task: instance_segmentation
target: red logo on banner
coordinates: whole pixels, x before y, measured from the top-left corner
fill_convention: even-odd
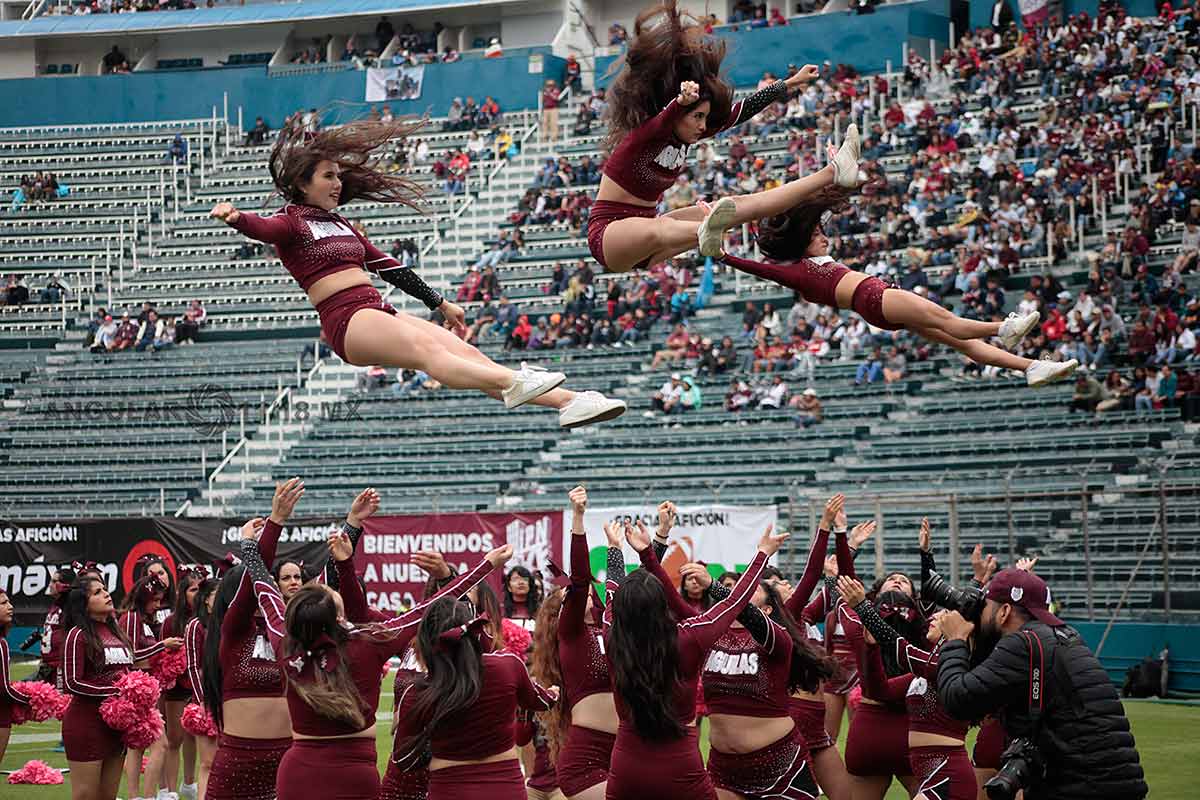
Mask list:
[[[126,592],[130,590],[134,583],[133,574],[134,567],[140,558],[147,555],[152,555],[162,559],[166,566],[168,574],[174,579],[176,572],[175,562],[165,547],[161,542],[153,540],[142,540],[131,548],[123,563],[121,572],[122,584],[122,590]]]

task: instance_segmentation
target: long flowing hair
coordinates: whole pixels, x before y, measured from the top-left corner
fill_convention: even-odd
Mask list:
[[[223,696],[222,691],[223,671],[220,658],[220,649],[222,634],[222,623],[229,606],[235,598],[246,570],[244,565],[239,564],[226,572],[219,582],[211,614],[207,614],[205,648],[202,674],[205,704],[218,728],[222,723],[222,708]]]
[[[516,565],[505,576],[503,590],[503,609],[505,618],[511,618],[516,606],[509,587],[510,578],[515,574],[522,576],[528,582],[529,590],[525,601],[531,618],[536,617],[542,598],[540,585],[534,579],[532,572],[527,567]]]
[[[208,610],[207,605],[208,598],[219,588],[220,584],[219,580],[201,576],[196,596],[194,616],[199,622],[207,630],[211,614]]]
[[[133,611],[140,617],[148,621],[153,628],[155,624],[155,613],[145,611],[145,604],[155,595],[161,595],[163,599],[159,600],[159,609],[167,602],[167,588],[157,576],[150,574],[146,572],[139,578],[125,595],[117,611],[122,613]]]
[[[787,609],[782,598],[773,584],[763,580],[759,585],[766,595],[766,604],[772,608],[770,619],[785,629],[793,644],[793,648],[788,680],[789,693],[802,690],[812,693],[818,691],[821,681],[831,678],[836,673],[837,665],[825,652],[814,647],[802,632],[799,625]]]
[[[331,161],[338,164],[341,182],[340,204],[346,204],[358,199],[387,203],[400,203],[416,208],[423,192],[418,184],[400,175],[388,173],[381,166],[382,152],[390,141],[404,138],[419,128],[422,123],[387,123],[368,121],[355,121],[313,134],[296,125],[285,127],[280,133],[269,158],[268,167],[278,194],[291,203],[304,203],[303,186],[311,181],[317,166],[322,161]]]
[[[442,721],[472,706],[478,698],[483,684],[482,648],[477,636],[467,634],[450,643],[444,643],[439,638],[442,633],[470,622],[474,615],[470,605],[447,596],[436,601],[427,608],[417,636],[417,647],[427,672],[415,680],[411,688],[413,702],[408,713],[418,731],[396,744],[396,754],[412,753],[422,754],[427,750],[433,733]]]
[[[12,626],[13,622],[12,619],[7,623],[0,625],[0,637],[6,636]],[[5,600],[9,598],[6,590],[0,587],[0,600]]]
[[[850,196],[855,191],[835,186],[828,186],[820,190],[811,198],[783,213],[758,221],[758,242],[761,252],[774,262],[795,262],[803,259],[816,231],[828,214],[833,213],[845,207]]]
[[[565,591],[588,591],[583,589],[572,588],[568,590],[556,589],[549,594],[539,608],[533,638],[531,673],[535,680],[543,686],[563,686],[562,670],[558,650],[558,635],[559,617],[565,597]],[[571,721],[571,715],[564,696],[560,694],[559,699],[546,711],[539,714],[549,750],[552,763],[556,763],[560,749]]]
[[[345,646],[349,639],[347,631],[338,621],[338,610],[332,589],[322,585],[305,585],[287,603],[285,617],[285,635],[282,645],[284,660],[300,657],[313,650],[319,638],[328,637],[336,643],[340,655],[334,668],[329,673],[314,664],[312,679],[301,680],[289,677],[289,683],[303,701],[319,715],[351,726],[358,730],[366,728],[367,720],[363,699],[350,674]]]
[[[94,584],[105,585],[98,579],[87,577],[78,578],[67,599],[67,612],[74,627],[80,628],[87,643],[87,655],[93,664],[102,664],[104,660],[104,649],[99,634],[99,628],[103,627],[129,648],[132,658],[133,646],[118,626],[115,614],[110,614],[107,619],[101,622],[94,620],[88,612],[88,601]]]
[[[173,612],[173,623],[175,635],[182,636],[190,620],[198,615],[200,600],[199,592],[196,593],[195,606],[189,604],[187,597],[190,586],[194,581],[198,586],[206,580],[200,573],[190,570],[183,570],[179,576],[180,589]]]
[[[680,683],[677,625],[670,615],[664,588],[655,577],[643,569],[638,569],[628,576],[612,601],[613,611],[607,642],[613,684],[633,716],[634,727],[640,736],[648,740],[679,739],[685,734],[684,727],[674,714],[673,699]]]
[[[719,74],[727,47],[723,40],[708,34],[694,16],[677,8],[676,0],[667,0],[661,4],[645,10],[636,18],[633,37],[628,45],[622,67],[613,66],[619,70],[607,93],[607,109],[604,116],[609,129],[603,147],[610,152],[637,128],[656,115],[677,95],[682,81],[694,81],[700,86],[698,102],[709,101],[708,127],[713,130],[723,127],[731,112],[733,95],[732,84]]]
[[[161,566],[166,577],[164,596],[161,607],[172,608],[176,601],[176,578],[169,565],[163,558],[152,554],[148,554],[136,561],[132,571],[132,579],[136,582],[149,573],[149,568],[156,563]]]

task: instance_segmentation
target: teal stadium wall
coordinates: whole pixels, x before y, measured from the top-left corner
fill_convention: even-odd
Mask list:
[[[359,116],[369,104],[364,103],[366,72],[355,70],[304,75],[270,77],[262,66],[171,71],[150,71],[120,75],[0,80],[0,127],[110,123],[201,118],[210,116],[214,105],[221,114],[224,93],[228,92],[232,122],[239,104],[244,110],[244,127],[250,128],[259,114],[273,127],[278,127],[287,115],[299,109],[347,104],[333,111],[343,117]],[[536,108],[541,85],[546,78],[562,79],[564,60],[549,54],[549,48],[532,48],[544,61],[543,71],[531,74],[528,54],[497,59],[469,59],[451,64],[426,65],[421,98],[409,101],[388,101],[396,114],[444,116],[455,97],[493,95],[504,111]]]

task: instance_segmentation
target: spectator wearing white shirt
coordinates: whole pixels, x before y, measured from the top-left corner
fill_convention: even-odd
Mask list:
[[[1073,307],[1073,311],[1077,311],[1086,323],[1090,323],[1096,311],[1096,307],[1094,301],[1085,289],[1081,289],[1078,297]]]
[[[760,408],[769,408],[778,409],[783,407],[788,397],[788,388],[781,376],[775,375],[770,386],[765,389],[759,402]]]
[[[119,326],[110,314],[104,318],[103,324],[97,329],[92,348],[92,352],[105,352],[110,351],[115,347],[116,335]]]
[[[778,313],[772,304],[768,303],[764,305],[764,313],[762,318],[759,322],[757,337],[760,341],[769,338],[773,338],[781,335],[783,322]]]
[[[673,373],[668,381],[664,383],[658,392],[652,397],[651,404],[653,409],[667,413],[671,413],[680,404],[684,390],[682,376],[678,373]],[[653,411],[647,411],[643,416],[653,416]]]

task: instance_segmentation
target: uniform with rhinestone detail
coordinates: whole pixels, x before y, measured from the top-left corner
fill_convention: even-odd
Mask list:
[[[587,617],[587,601],[592,589],[592,582],[587,536],[572,533],[570,556],[570,585],[566,591],[559,614],[558,629],[558,653],[563,685],[560,701],[567,712],[587,696],[612,692],[612,685],[604,650],[603,627],[592,624]],[[607,781],[616,736],[607,732],[571,724],[561,746],[556,764],[558,786],[566,796],[576,796],[591,787]]]
[[[977,785],[973,766],[963,744],[969,727],[968,723],[952,718],[943,708],[937,692],[937,665],[942,643],[927,651],[909,642],[882,619],[870,601],[865,600],[854,608],[866,628],[875,635],[880,646],[868,647],[860,634],[853,641],[862,659],[864,691],[870,690],[872,696],[894,703],[904,702],[908,717],[908,730],[912,733],[925,733],[959,740],[958,746],[941,745],[909,747],[909,759],[913,774],[920,782],[919,793],[930,800],[971,800],[977,796]],[[880,647],[888,647],[895,655],[900,669],[909,669],[907,673],[889,679],[883,665]]]
[[[232,227],[250,238],[275,246],[277,254],[288,271],[305,291],[324,277],[346,270],[365,269],[421,301],[431,310],[437,309],[443,301],[442,296],[426,284],[417,273],[381,251],[355,230],[352,224],[340,215],[310,205],[288,204],[277,214],[267,217],[241,211]],[[394,314],[395,310],[384,302],[372,285],[352,286],[336,293],[318,304],[317,309],[326,337],[334,351],[345,360],[344,341],[350,319],[358,309],[371,308]]]
[[[99,707],[104,700],[119,693],[114,683],[134,668],[134,656],[128,644],[102,623],[94,626],[101,655],[97,661],[88,644],[88,638],[80,627],[74,627],[67,632],[63,648],[62,678],[65,690],[73,696],[62,724],[63,740],[67,758],[72,761],[97,761],[119,755],[124,749],[120,734],[108,726],[100,716]]]
[[[386,772],[381,782],[376,800],[426,800],[428,792],[428,769],[426,764],[403,769],[397,764],[394,758],[389,758]],[[399,713],[398,703],[405,690],[425,672],[417,661],[415,648],[410,646],[401,658],[401,662],[395,672],[393,686],[393,718]]]
[[[853,271],[828,256],[805,258],[795,263],[781,264],[757,262],[725,254],[721,261],[739,270],[774,282],[797,292],[810,302],[838,309],[835,290],[843,277]],[[901,330],[903,326],[890,323],[883,313],[883,294],[889,287],[879,278],[868,276],[856,286],[850,307],[872,326],[885,330]]]
[[[699,615],[688,618],[676,611],[679,679],[669,701],[676,719],[684,726],[684,737],[659,741],[645,739],[637,732],[629,709],[618,692],[614,699],[620,722],[606,792],[608,800],[715,800],[716,792],[699,754],[697,726],[689,724],[694,720],[697,686],[709,649],[728,629],[749,602],[760,580],[768,556],[759,550],[728,596]],[[652,547],[648,547],[638,554],[644,567],[657,575],[668,597],[678,596],[675,586],[665,579]],[[607,630],[612,621],[611,603],[605,608],[604,621]],[[611,648],[606,645],[606,652],[611,660]]]

